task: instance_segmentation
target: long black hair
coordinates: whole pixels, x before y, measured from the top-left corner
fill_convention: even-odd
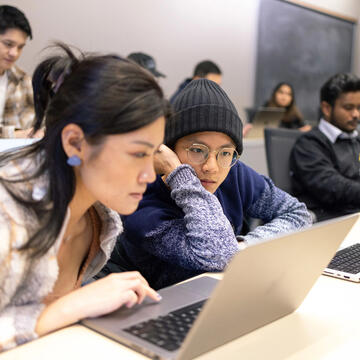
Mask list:
[[[151,123],[161,116],[169,117],[170,109],[161,89],[152,75],[131,62],[116,55],[77,55],[65,44],[59,43],[55,45],[63,52],[59,55],[51,56],[40,63],[34,72],[33,79],[35,114],[34,131],[38,130],[41,126],[45,126],[45,135],[41,140],[29,146],[0,155],[0,167],[10,162],[29,158],[36,159],[33,171],[13,177],[0,177],[0,181],[18,204],[36,216],[39,225],[21,250],[29,250],[30,257],[37,257],[46,253],[55,242],[63,223],[69,203],[73,197],[76,185],[73,168],[66,163],[67,157],[62,147],[61,132],[69,122],[78,125],[83,131],[87,142],[91,144],[100,144],[106,135],[126,133],[140,128]],[[19,183],[38,180],[45,175],[48,182],[48,192],[40,201],[24,195],[19,189]]]
[[[288,123],[294,121],[295,119],[299,119],[302,120],[303,116],[297,106],[295,102],[295,93],[294,88],[290,83],[286,82],[279,82],[274,88],[272,92],[270,100],[265,104],[265,106],[270,107],[279,107],[279,104],[277,104],[276,99],[276,94],[280,88],[284,85],[288,86],[291,90],[292,97],[291,101],[288,106],[285,107],[285,111],[286,110],[282,119],[283,122]]]

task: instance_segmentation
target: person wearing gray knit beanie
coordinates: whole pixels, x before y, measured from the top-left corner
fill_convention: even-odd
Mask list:
[[[152,286],[157,289],[170,285],[203,272],[224,270],[234,254],[246,246],[257,243],[283,233],[296,230],[311,224],[311,218],[304,204],[274,186],[270,179],[257,173],[239,160],[243,149],[241,120],[233,104],[222,88],[214,82],[206,79],[194,80],[179,94],[174,103],[174,114],[167,122],[165,132],[165,145],[161,145],[155,159],[155,167],[158,174],[157,180],[149,186],[136,212],[129,216],[123,217],[124,233],[119,239],[110,260],[100,276],[123,270],[139,270]],[[248,232],[244,225],[244,219],[249,216],[261,219],[264,224]]]
[[[202,185],[209,191],[213,193],[226,177],[231,168],[236,162],[243,151],[242,134],[242,123],[235,107],[223,89],[215,82],[205,79],[193,80],[179,95],[173,104],[174,114],[166,123],[164,143],[178,154],[181,163],[191,162],[194,168],[212,163],[209,145],[220,142],[220,146],[216,148],[216,160],[219,165],[217,175],[203,175],[199,176]],[[172,160],[176,163],[177,159],[170,153],[166,161]],[[167,175],[171,167],[165,165],[163,171]],[[162,168],[160,157],[156,169]],[[202,140],[204,133],[207,140]],[[167,151],[163,146],[162,151]]]
[[[235,107],[223,89],[213,81],[203,79],[198,80],[193,80],[176,99],[173,105],[175,114],[167,122],[165,136],[165,144],[172,147],[178,139],[187,135],[198,132],[207,131],[212,131],[221,132],[229,136],[232,140],[239,155],[241,155],[243,149],[242,138],[242,123]]]

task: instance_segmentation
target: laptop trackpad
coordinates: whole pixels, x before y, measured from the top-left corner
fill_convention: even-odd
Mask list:
[[[114,312],[98,318],[92,319],[88,319],[92,324],[96,323],[101,326],[101,323],[106,323],[108,328],[111,322],[119,331],[119,324],[121,324],[121,328],[125,328],[133,324],[163,315],[167,314],[169,312],[186,306],[199,301],[206,299],[210,296],[219,280],[213,278],[208,276],[202,276],[202,277],[162,289],[159,292],[163,299],[158,303],[148,298],[145,299],[142,304],[136,305],[130,309],[123,307]]]

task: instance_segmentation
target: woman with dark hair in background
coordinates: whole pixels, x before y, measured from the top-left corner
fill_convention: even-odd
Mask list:
[[[285,108],[285,112],[283,117],[281,120],[279,127],[283,128],[292,129],[297,129],[304,132],[311,130],[311,126],[305,123],[302,115],[297,107],[295,103],[295,96],[294,89],[292,85],[286,82],[281,82],[277,84],[273,90],[270,100],[264,105],[267,107],[276,107]]]
[[[33,78],[36,117],[35,132],[44,122],[46,135],[39,141],[21,149],[8,151],[0,156],[0,329],[0,352],[85,318],[106,314],[124,305],[130,307],[143,301],[145,295],[159,301],[159,297],[138,272],[114,274],[81,287],[103,267],[110,255],[117,237],[122,231],[122,224],[118,214],[129,214],[135,211],[148,183],[155,180],[153,157],[163,140],[168,105],[158,84],[150,74],[128,61],[112,55],[98,56],[84,55],[76,56],[66,45],[59,45],[65,54],[51,57],[38,65]]]

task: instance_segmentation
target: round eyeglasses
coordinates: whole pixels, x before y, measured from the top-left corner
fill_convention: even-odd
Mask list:
[[[193,144],[187,148],[186,148],[188,159],[191,162],[195,164],[201,164],[207,161],[211,152],[216,153],[216,158],[219,165],[223,168],[227,168],[231,167],[235,164],[239,157],[239,155],[235,148],[221,148],[217,150],[210,151],[210,150],[206,145],[202,144]]]

